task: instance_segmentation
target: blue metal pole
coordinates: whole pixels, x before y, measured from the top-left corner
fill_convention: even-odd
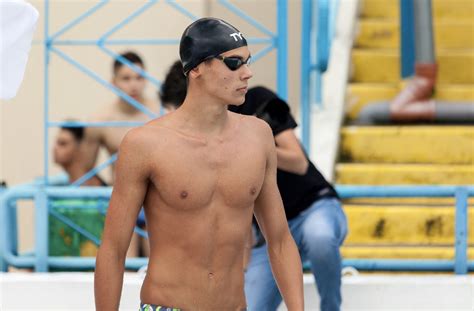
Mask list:
[[[35,251],[36,255],[35,266],[35,272],[47,272],[48,270],[48,242],[48,199],[45,188],[39,190],[35,196]]]
[[[220,0],[219,3],[224,6],[231,11],[241,18],[246,21],[260,31],[268,36],[273,37],[275,36],[275,34],[256,20],[250,17],[236,6],[232,4],[227,0]],[[280,2],[282,1],[278,1],[278,8],[279,10]],[[288,9],[284,8],[285,12]]]
[[[6,207],[9,211],[9,216],[10,226],[9,228],[11,232],[12,233],[10,237],[11,241],[10,243],[12,251],[13,251],[18,254],[18,231],[17,227],[18,222],[17,215],[17,209],[16,202],[12,201]]]
[[[309,152],[310,144],[310,133],[309,129],[310,121],[310,103],[309,84],[311,68],[310,67],[310,47],[312,6],[312,0],[303,0],[302,7],[302,27],[301,50],[301,92],[300,96],[302,133],[302,143],[305,149]]]
[[[455,266],[454,270],[456,274],[466,274],[468,270],[467,259],[467,240],[468,232],[467,221],[468,215],[467,211],[468,201],[468,193],[467,189],[463,187],[459,187],[456,191],[456,216],[455,229],[456,233],[455,238]]]
[[[44,184],[47,185],[48,184],[49,158],[49,129],[48,125],[49,121],[49,64],[51,41],[49,37],[49,0],[46,0],[44,6],[45,13],[44,24],[44,40],[45,44],[44,51],[44,121],[43,125],[44,143],[43,158],[44,172]]]
[[[12,240],[9,237],[9,223],[8,214],[9,202],[6,197],[0,196],[0,272],[8,272],[8,264],[6,260],[6,255],[8,252],[8,242]]]
[[[198,17],[191,13],[191,12],[180,5],[174,0],[167,0],[166,3],[173,7],[187,17],[194,21],[198,19]]]
[[[269,45],[256,53],[253,55],[252,56],[252,62],[254,62],[261,58],[267,54],[273,49],[275,48],[275,46],[273,42],[271,45]]]
[[[70,22],[68,23],[58,31],[56,33],[52,34],[51,39],[52,41],[57,39],[60,36],[81,22],[88,17],[92,15],[107,3],[110,0],[102,0],[102,1],[91,8]]]
[[[99,44],[104,46],[115,45],[176,45],[180,43],[180,39],[118,39],[96,40],[92,40],[67,39],[63,40],[58,40],[54,41],[54,46],[94,46]],[[262,38],[246,37],[248,44],[274,44],[274,37],[268,38]]]
[[[278,35],[276,41],[277,39],[277,93],[285,102],[288,98],[288,88],[287,84],[288,66],[288,53],[287,49],[288,33],[288,5],[287,0],[277,0],[277,31]]]
[[[415,55],[415,46],[414,11],[414,0],[400,0],[400,38],[401,42],[400,46],[400,50],[401,58],[400,56],[401,66],[401,75],[403,78],[414,75]]]

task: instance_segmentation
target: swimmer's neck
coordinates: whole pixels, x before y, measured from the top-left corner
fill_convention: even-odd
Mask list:
[[[132,114],[139,113],[140,111],[122,98],[118,98],[116,102],[116,105],[118,109],[122,112],[126,114]],[[136,101],[144,106],[147,106],[146,100],[145,100],[144,96],[140,96],[139,98],[134,98]]]
[[[228,126],[228,112],[227,107],[224,103],[216,102],[215,99],[199,97],[188,96],[180,107],[175,112],[176,115],[180,117],[181,121],[189,128],[204,134],[215,135],[221,135]]]

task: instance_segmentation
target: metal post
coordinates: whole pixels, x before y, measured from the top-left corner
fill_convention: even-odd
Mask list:
[[[288,54],[287,50],[288,32],[288,5],[287,0],[278,0],[277,5],[277,31],[278,35],[277,39],[277,90],[278,94],[283,100],[287,100],[288,96],[287,76],[288,74]]]
[[[35,195],[35,221],[36,219],[35,228],[35,251],[36,255],[35,266],[35,272],[48,272],[48,243],[49,245],[48,236],[48,199],[45,188],[38,191]]]
[[[8,237],[8,209],[9,205],[7,200],[3,199],[0,195],[0,272],[8,272],[8,265],[4,257],[7,252],[7,244],[9,240]]]
[[[431,1],[432,0],[418,0],[414,2],[414,23],[415,45],[415,59],[416,63],[420,63],[429,64],[435,63],[434,46]]]
[[[467,223],[468,214],[467,213],[468,197],[468,193],[466,188],[460,187],[456,190],[456,211],[455,234],[455,274],[466,274],[468,270],[467,259],[467,236],[468,232]]]
[[[44,4],[45,15],[44,22],[44,74],[44,123],[43,127],[44,131],[44,149],[43,153],[44,157],[43,161],[44,165],[44,184],[48,186],[49,156],[49,92],[49,61],[51,41],[49,37],[49,0],[46,0]]]
[[[415,55],[415,47],[414,24],[414,0],[400,0],[400,37],[401,45],[400,43],[401,65],[401,74],[403,78],[411,76],[414,74]]]
[[[309,129],[310,119],[310,86],[309,88],[310,80],[310,74],[311,70],[310,65],[310,47],[312,4],[312,0],[303,0],[302,7],[302,27],[301,50],[301,92],[300,97],[301,103],[301,111],[302,137],[302,143],[305,149],[309,152],[310,144],[310,133]]]

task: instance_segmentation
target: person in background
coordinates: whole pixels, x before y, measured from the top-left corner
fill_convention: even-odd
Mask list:
[[[108,154],[112,155],[118,152],[119,145],[126,134],[133,126],[128,127],[89,127],[86,129],[83,147],[83,151],[85,159],[85,165],[88,172],[95,166],[100,148],[105,148]],[[154,100],[145,97],[145,90],[147,83],[146,79],[139,73],[116,59],[113,63],[112,69],[113,71],[112,84],[121,91],[133,99],[153,113],[158,115],[159,111],[158,103]],[[104,106],[92,119],[93,122],[123,121],[134,122],[146,122],[150,120],[150,117],[127,102],[124,98],[118,97],[115,101]],[[138,234],[134,234],[127,257],[136,257],[142,254],[147,254],[147,241],[141,238]],[[136,52],[128,51],[119,55],[135,66],[143,70],[147,69],[143,60]],[[136,225],[144,229],[145,225],[145,217],[142,211]],[[112,165],[112,171],[114,171],[114,165]],[[114,179],[112,175],[112,185]]]
[[[69,177],[69,183],[73,183],[81,177],[87,172],[85,168],[81,147],[84,137],[84,127],[61,127],[57,135],[53,149],[53,153],[54,163],[62,167]],[[83,183],[83,186],[108,186],[99,175],[95,175]]]
[[[228,108],[232,111],[243,114],[255,116],[266,121],[272,129],[276,146],[278,168],[277,173],[277,183],[283,200],[285,211],[289,226],[303,260],[309,261],[311,270],[314,275],[320,297],[320,310],[325,311],[340,310],[341,300],[341,278],[342,262],[340,248],[347,234],[347,220],[340,200],[334,188],[318,170],[308,157],[294,131],[297,125],[286,102],[269,89],[264,87],[249,88],[244,105]],[[276,310],[282,299],[272,275],[267,253],[267,244],[255,225],[256,232],[245,279],[245,288],[248,305],[251,310]]]

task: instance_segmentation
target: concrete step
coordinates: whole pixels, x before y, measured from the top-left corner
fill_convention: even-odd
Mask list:
[[[456,202],[454,197],[443,197],[439,198],[431,197],[421,197],[419,198],[413,197],[411,198],[358,198],[344,199],[343,201],[345,205],[364,205],[391,206],[395,205],[400,206],[411,206],[415,205],[420,206],[435,207],[439,207],[454,206],[455,202]],[[468,202],[469,206],[474,206],[474,197],[469,197]]]
[[[354,49],[352,52],[352,82],[398,83],[400,80],[400,64],[399,53],[397,50],[383,49]],[[438,77],[438,83],[445,84],[470,84],[474,83],[474,50],[443,50],[438,53],[437,57],[439,66]]]
[[[403,185],[408,184],[445,185],[470,185],[474,184],[474,165],[461,165],[409,164],[362,164],[340,163],[336,165],[336,183],[341,184],[370,185]]]
[[[367,104],[382,101],[388,101],[392,99],[397,95],[399,91],[403,89],[404,82],[397,83],[350,83],[347,92],[346,116],[350,120],[355,119],[362,108]],[[436,88],[434,96],[437,100],[457,102],[470,102],[474,103],[474,84],[454,84],[450,85],[444,84],[439,84]]]
[[[379,205],[364,205],[344,204],[344,209],[348,219],[349,233],[343,245],[350,246],[370,246],[374,247],[379,246],[411,247],[418,246],[450,246],[455,244],[455,210],[454,205],[437,206],[421,205],[391,205],[387,206]],[[468,223],[474,223],[474,208],[469,208],[469,218]],[[474,230],[468,231],[468,241],[474,241]]]
[[[355,41],[355,47],[362,48],[388,48],[399,49],[400,45],[400,28],[398,20],[384,19],[361,19],[358,25],[358,34]],[[434,23],[434,31],[436,50],[448,49],[474,49],[474,21],[470,20],[441,20]]]
[[[408,163],[459,164],[474,165],[474,126],[355,126],[348,126],[341,129],[341,157],[343,162],[373,163]]]
[[[453,260],[455,252],[454,246],[436,247],[430,246],[420,247],[398,246],[379,246],[375,247],[365,246],[343,246],[341,249],[341,253],[344,259],[420,259],[432,259]],[[474,260],[474,246],[468,247],[468,257],[470,260]]]
[[[432,7],[433,15],[435,20],[443,20],[441,19],[456,20],[462,19],[469,20],[474,16],[474,1],[470,0],[432,0]],[[360,16],[364,18],[384,18],[399,19],[399,0],[364,0],[361,5]]]

